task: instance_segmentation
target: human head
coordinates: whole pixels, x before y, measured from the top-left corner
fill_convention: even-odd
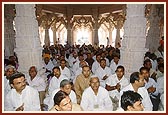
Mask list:
[[[97,93],[100,85],[100,82],[98,77],[94,75],[92,75],[90,79],[90,85],[92,89],[95,93]]]
[[[90,76],[91,72],[90,67],[87,65],[86,65],[82,67],[82,73],[86,79],[87,78]]]
[[[53,71],[54,76],[58,78],[60,77],[61,73],[60,68],[57,66],[52,69]]]
[[[9,65],[5,67],[5,75],[7,78],[8,80],[10,76],[16,72],[16,68],[14,66],[10,65]]]
[[[68,94],[61,90],[57,92],[54,97],[54,106],[56,110],[61,111],[72,111],[72,105],[71,100],[68,95]]]
[[[66,60],[65,59],[61,59],[60,64],[61,68],[65,68],[66,66]]]
[[[163,73],[164,73],[164,63],[162,63],[158,65],[158,70]]]
[[[100,62],[101,58],[101,54],[99,52],[97,55],[96,53],[96,58],[97,62]]]
[[[60,84],[60,89],[65,92],[69,95],[71,91],[72,87],[72,86],[69,80],[65,79],[61,81]]]
[[[106,66],[106,60],[105,59],[101,59],[100,62],[100,66],[104,69]]]
[[[45,64],[48,64],[50,60],[50,58],[49,57],[45,57],[44,60]]]
[[[119,65],[121,66],[118,66],[115,72],[116,72],[118,78],[121,79],[123,77],[124,73],[125,70],[123,66]]]
[[[157,59],[157,63],[158,65],[162,63],[164,63],[164,59],[162,57],[158,57]]]
[[[29,74],[31,78],[31,79],[35,78],[35,77],[37,74],[37,68],[35,66],[31,66],[29,69]]]
[[[143,62],[144,67],[146,67],[150,69],[151,67],[152,69],[152,64],[150,60],[151,59],[148,59],[144,60],[144,64]]]
[[[145,80],[148,81],[150,76],[149,68],[145,67],[141,67],[140,70],[141,75],[144,76]]]
[[[127,91],[123,92],[123,93],[121,97],[121,107],[126,111],[143,111],[143,107],[144,108],[141,102],[142,100],[142,99],[141,95],[136,92],[132,91]]]
[[[81,62],[80,60],[79,67],[83,68],[82,67],[88,64],[87,63],[87,62],[83,60]]]
[[[118,63],[120,58],[119,54],[118,53],[114,53],[114,58],[113,59],[115,63]]]
[[[134,84],[139,87],[143,87],[145,84],[144,80],[144,76],[143,76],[138,72],[133,72],[130,76],[130,83]]]
[[[16,89],[17,92],[21,93],[24,88],[26,87],[26,83],[25,76],[23,73],[15,73],[9,78],[9,82],[12,87],[12,88]]]

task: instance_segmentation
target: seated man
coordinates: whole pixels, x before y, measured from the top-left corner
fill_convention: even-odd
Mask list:
[[[112,111],[113,109],[112,102],[111,100],[108,92],[104,87],[100,86],[100,82],[98,77],[94,75],[92,77],[91,75],[90,83],[90,87],[89,87],[86,89],[84,91],[82,95],[81,104],[80,104],[83,109],[83,110],[88,111]]]
[[[143,111],[143,107],[144,108],[141,101],[142,101],[142,99],[141,95],[136,92],[132,91],[128,90],[130,91],[126,91],[122,93],[124,94],[121,96],[121,106],[123,110],[124,108],[124,111]]]
[[[82,109],[78,104],[74,103],[72,103],[70,98],[69,98],[68,94],[61,90],[57,92],[54,97],[54,105],[50,111],[81,111]]]
[[[6,96],[5,99],[4,105],[5,111],[40,111],[40,103],[39,94],[37,90],[31,87],[26,85],[25,75],[21,73],[16,73],[14,74],[10,77],[9,82],[12,87],[12,88]]]
[[[72,90],[72,86],[69,80],[65,79],[63,80],[62,80],[60,84],[60,88],[56,89],[52,92],[52,96],[51,94],[50,100],[48,106],[49,104],[49,109],[53,107],[54,103],[54,100],[53,99],[56,93],[60,90],[61,90],[67,93],[69,96],[72,102],[73,103],[77,103],[76,95],[74,91]]]

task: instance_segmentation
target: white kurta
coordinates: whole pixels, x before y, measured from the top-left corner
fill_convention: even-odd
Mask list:
[[[97,60],[93,62],[92,67],[92,72],[94,75],[96,71],[100,66],[100,65],[97,61]]]
[[[69,79],[71,78],[71,74],[69,68],[65,67],[63,70],[60,65],[59,69],[60,67],[61,74],[65,76]]]
[[[110,86],[116,86],[118,82],[121,86],[120,90],[121,90],[128,85],[129,85],[129,81],[123,76],[120,81],[119,79],[118,81],[118,78],[116,74],[114,74],[110,76],[107,78],[106,84]],[[120,94],[116,88],[115,90],[109,91],[109,95],[113,98],[116,96],[119,100],[120,96]]]
[[[52,90],[53,91],[56,89],[60,88],[60,82],[65,79],[69,80],[68,79],[66,76],[60,75],[60,77],[58,78],[54,76],[52,78],[50,81],[48,91],[50,96],[52,94]]]
[[[33,88],[29,86],[26,86],[24,90],[23,89],[22,94],[18,94],[15,89],[13,89],[9,92],[5,98],[5,100],[4,107],[5,111],[14,111],[20,106],[24,103],[24,111],[40,111],[40,104],[39,95],[38,91]]]
[[[30,76],[26,78],[27,82],[28,82],[29,86],[31,86],[37,90],[40,91],[45,91],[46,89],[47,84],[46,83],[44,79],[38,76],[36,76],[32,81],[30,78]]]
[[[145,83],[145,88],[147,89],[152,86],[156,88],[156,91],[152,93],[149,94],[151,95],[155,95],[156,97],[159,93],[158,85],[153,78],[149,78],[149,81]]]
[[[4,95],[5,97],[10,90],[11,90],[11,85],[10,87],[9,81],[6,77],[5,75],[4,77]]]
[[[115,74],[115,72],[118,66],[121,65],[122,65],[120,61],[120,59],[117,65],[114,61],[115,60],[111,60],[110,68],[111,70],[111,74]]]
[[[98,90],[98,94],[96,96],[94,93],[91,87],[89,87],[86,89],[84,91],[82,95],[82,97],[81,104],[80,104],[84,111],[112,111],[113,109],[112,102],[109,96],[108,91],[104,88],[100,86]]]
[[[160,77],[157,79],[158,87],[160,95],[161,104],[164,106],[164,77],[162,77],[164,76]]]
[[[54,100],[53,100],[55,95],[60,89],[61,88],[57,89],[56,89],[53,91],[51,96],[50,99],[48,106],[50,106],[47,108],[51,109],[54,105]],[[75,92],[72,90],[71,91],[69,95],[70,98],[72,103],[77,103],[77,100]]]
[[[142,96],[143,100],[142,98],[142,103],[144,107],[144,111],[152,111],[153,106],[149,96],[146,88],[144,87],[140,87],[137,92],[138,93]],[[123,93],[123,91],[128,91],[129,90],[134,91],[134,90],[131,83],[128,85],[120,91],[120,98]],[[120,103],[120,99],[119,102],[119,108],[121,106]]]
[[[105,87],[106,80],[102,80],[105,75],[107,75],[109,77],[111,74],[111,69],[110,68],[106,66],[104,70],[101,66],[96,70],[95,75],[99,78],[100,84],[102,87]]]

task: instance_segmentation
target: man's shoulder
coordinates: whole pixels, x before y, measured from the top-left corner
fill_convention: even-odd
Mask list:
[[[72,103],[72,111],[82,111],[82,109],[80,105],[76,103]]]

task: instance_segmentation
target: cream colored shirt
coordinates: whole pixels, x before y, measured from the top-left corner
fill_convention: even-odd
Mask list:
[[[74,86],[75,91],[77,98],[77,103],[80,104],[81,99],[83,91],[87,88],[89,87],[90,81],[90,76],[89,78],[85,78],[83,74],[79,74],[81,75],[78,75],[75,81]]]

